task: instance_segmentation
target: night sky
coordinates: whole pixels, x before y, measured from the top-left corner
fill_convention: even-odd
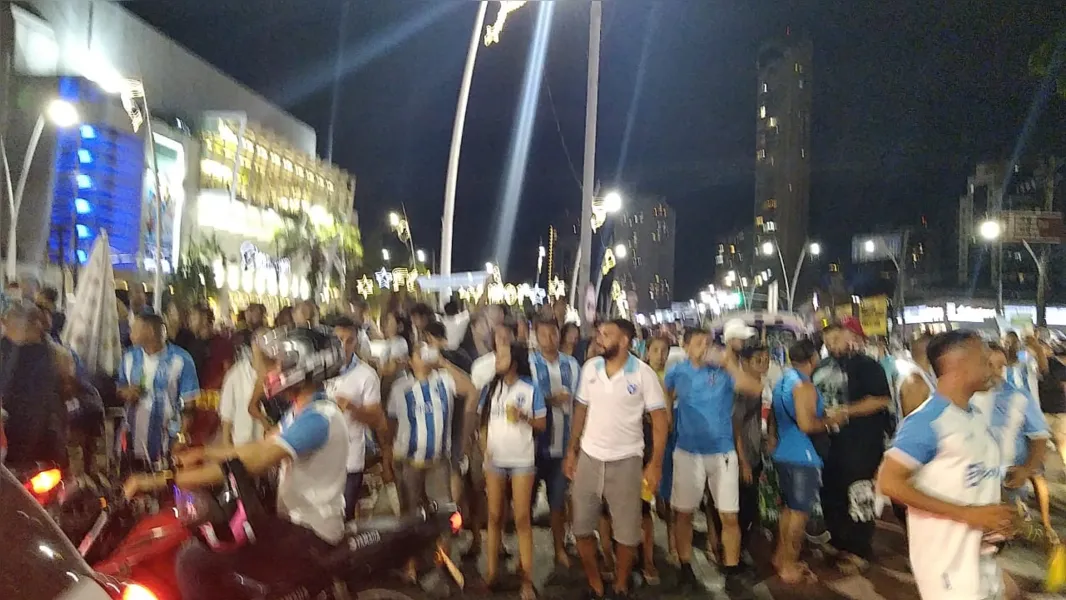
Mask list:
[[[605,187],[617,184],[624,193],[662,194],[678,213],[676,295],[686,299],[713,277],[713,241],[750,222],[752,217],[756,106],[755,49],[769,37],[807,31],[815,44],[811,231],[831,257],[847,258],[852,234],[883,230],[928,217],[932,226],[954,236],[956,202],[976,161],[1009,157],[1039,83],[1028,71],[1029,54],[1066,19],[1063,1],[848,0],[844,2],[764,0],[607,0],[604,6],[597,177]],[[385,213],[404,204],[411,218],[416,246],[437,250],[447,156],[459,83],[476,6],[468,0],[362,0],[351,3],[334,161],[358,176],[356,203],[365,237],[384,226]],[[175,0],[126,3],[130,9],[210,62],[317,129],[320,153],[324,154],[340,0]],[[538,240],[563,210],[579,211],[589,4],[583,0],[558,0],[508,278],[532,280]],[[489,259],[506,158],[515,119],[536,7],[527,7],[511,16],[500,45],[481,50],[474,80],[459,180],[454,271],[476,269]],[[1033,151],[1066,153],[1066,99],[1052,99],[1029,146]]]

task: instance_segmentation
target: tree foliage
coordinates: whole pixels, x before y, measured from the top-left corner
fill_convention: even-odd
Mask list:
[[[1057,67],[1054,74],[1055,92],[1061,97],[1066,99],[1066,68],[1062,65],[1066,60],[1066,27],[1062,27],[1054,37],[1042,43],[1030,57],[1030,69],[1035,76],[1046,77],[1051,73],[1053,66]],[[1059,54],[1058,64],[1054,65],[1056,50]]]
[[[207,301],[211,297],[217,295],[218,291],[213,270],[213,263],[218,258],[225,258],[216,236],[212,235],[190,243],[183,253],[178,267],[171,278],[171,285],[173,289],[172,297],[185,306]]]
[[[358,266],[363,254],[360,233],[357,227],[344,221],[339,214],[334,214],[331,225],[316,225],[306,212],[283,213],[284,227],[277,232],[274,242],[280,257],[307,265],[308,282],[312,290],[317,293],[325,283],[340,284],[345,278],[348,271]]]

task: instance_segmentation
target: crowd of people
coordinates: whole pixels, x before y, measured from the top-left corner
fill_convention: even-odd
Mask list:
[[[199,487],[221,482],[220,462],[237,456],[255,476],[279,470],[278,509],[324,543],[337,542],[356,513],[371,468],[396,485],[403,512],[433,502],[458,502],[472,537],[463,557],[485,558],[484,589],[497,590],[502,575],[503,537],[514,524],[521,599],[535,599],[532,515],[541,496],[547,501],[556,566],[570,568],[574,545],[592,598],[627,598],[637,571],[647,586],[659,584],[653,527],[656,516],[667,524],[668,560],[678,568],[683,590],[703,589],[693,565],[694,516],[707,514],[707,556],[723,573],[727,592],[750,589],[753,545],[761,529],[777,532],[772,566],[783,581],[797,586],[817,579],[802,557],[805,543],[817,543],[847,573],[862,572],[874,559],[875,522],[887,504],[909,525],[913,571],[923,598],[988,598],[1004,589],[993,548],[1011,533],[1014,497],[1031,481],[1052,544],[1046,481],[1041,470],[1049,438],[1066,454],[1066,346],[1012,333],[993,343],[966,331],[918,337],[905,354],[875,358],[857,323],[832,324],[817,336],[790,345],[787,364],[778,364],[758,331],[739,320],[727,322],[719,337],[704,329],[663,325],[650,332],[622,318],[599,323],[584,337],[561,301],[529,315],[486,304],[464,309],[452,301],[441,316],[426,304],[392,302],[375,323],[361,301],[322,317],[312,301],[279,311],[269,326],[266,307],[252,304],[224,332],[209,307],[170,304],[163,315],[153,315],[142,293],[131,293],[122,333],[128,345],[112,385],[84,375],[54,337],[55,299],[44,293],[33,302],[13,302],[3,314],[3,391],[9,460],[65,459],[64,402],[99,395],[126,408],[119,452],[130,495],[166,486]],[[203,547],[192,547],[178,560],[185,598],[214,598],[235,558],[216,560]]]

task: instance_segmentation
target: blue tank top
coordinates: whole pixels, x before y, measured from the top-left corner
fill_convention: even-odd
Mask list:
[[[795,417],[796,411],[793,395],[794,388],[802,382],[810,383],[810,378],[792,368],[788,368],[773,390],[772,406],[777,428],[778,442],[771,458],[776,462],[805,466],[822,467],[822,461],[808,436],[799,427]],[[824,403],[821,393],[817,391],[816,414],[819,418],[824,415]]]

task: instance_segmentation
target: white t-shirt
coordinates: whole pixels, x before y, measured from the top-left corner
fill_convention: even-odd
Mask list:
[[[1000,451],[987,426],[987,418],[975,406],[965,411],[939,394],[935,394],[902,421],[893,444],[886,455],[913,470],[913,481],[916,488],[926,494],[960,505],[990,505],[1000,503],[1002,474]],[[1001,589],[1002,579],[994,554],[984,553],[983,532],[962,523],[912,509],[908,510],[908,535],[911,565],[922,600],[978,600],[992,597]]]
[[[381,400],[381,390],[380,379],[375,370],[355,358],[341,375],[326,382],[325,389],[330,399],[339,405],[345,401],[356,407],[379,405]],[[365,466],[365,453],[367,428],[363,423],[355,419],[350,412],[345,410],[348,426],[349,450],[346,470],[350,473],[362,472]]]
[[[522,414],[531,415],[533,419],[545,417],[547,413],[544,397],[530,379],[522,378],[510,386],[501,380],[494,391],[491,402],[488,397],[489,389],[484,390],[478,408],[479,415],[487,409],[486,404],[490,404],[491,410],[489,417],[486,445],[487,453],[486,458],[492,466],[503,468],[526,468],[533,467],[535,463],[535,437],[531,424],[524,422],[511,423],[507,417],[508,406],[515,406]]]
[[[587,362],[582,369],[576,400],[587,407],[580,448],[592,458],[602,461],[615,461],[642,455],[644,447],[643,418],[645,413],[665,408],[662,386],[657,375],[650,367],[630,354],[624,367],[608,378],[604,357],[597,357]]]
[[[244,357],[232,367],[225,375],[222,385],[219,411],[221,420],[230,423],[231,429],[232,445],[238,446],[257,441],[262,439],[264,435],[263,427],[257,420],[252,417],[248,409],[257,379],[257,375],[249,359]]]
[[[446,315],[441,319],[446,331],[447,345],[448,349],[455,350],[460,346],[468,328],[470,323],[470,314],[465,310],[453,316]]]
[[[282,421],[279,433],[272,439],[290,455],[291,460],[283,461],[280,472],[278,490],[278,512],[293,522],[310,528],[324,540],[335,543],[344,536],[344,492],[347,476],[346,463],[348,452],[347,420],[337,405],[322,396],[305,406],[297,414],[291,411]]]
[[[496,357],[493,351],[476,359],[473,363],[471,369],[471,380],[475,388],[480,392],[485,389],[496,375]]]

